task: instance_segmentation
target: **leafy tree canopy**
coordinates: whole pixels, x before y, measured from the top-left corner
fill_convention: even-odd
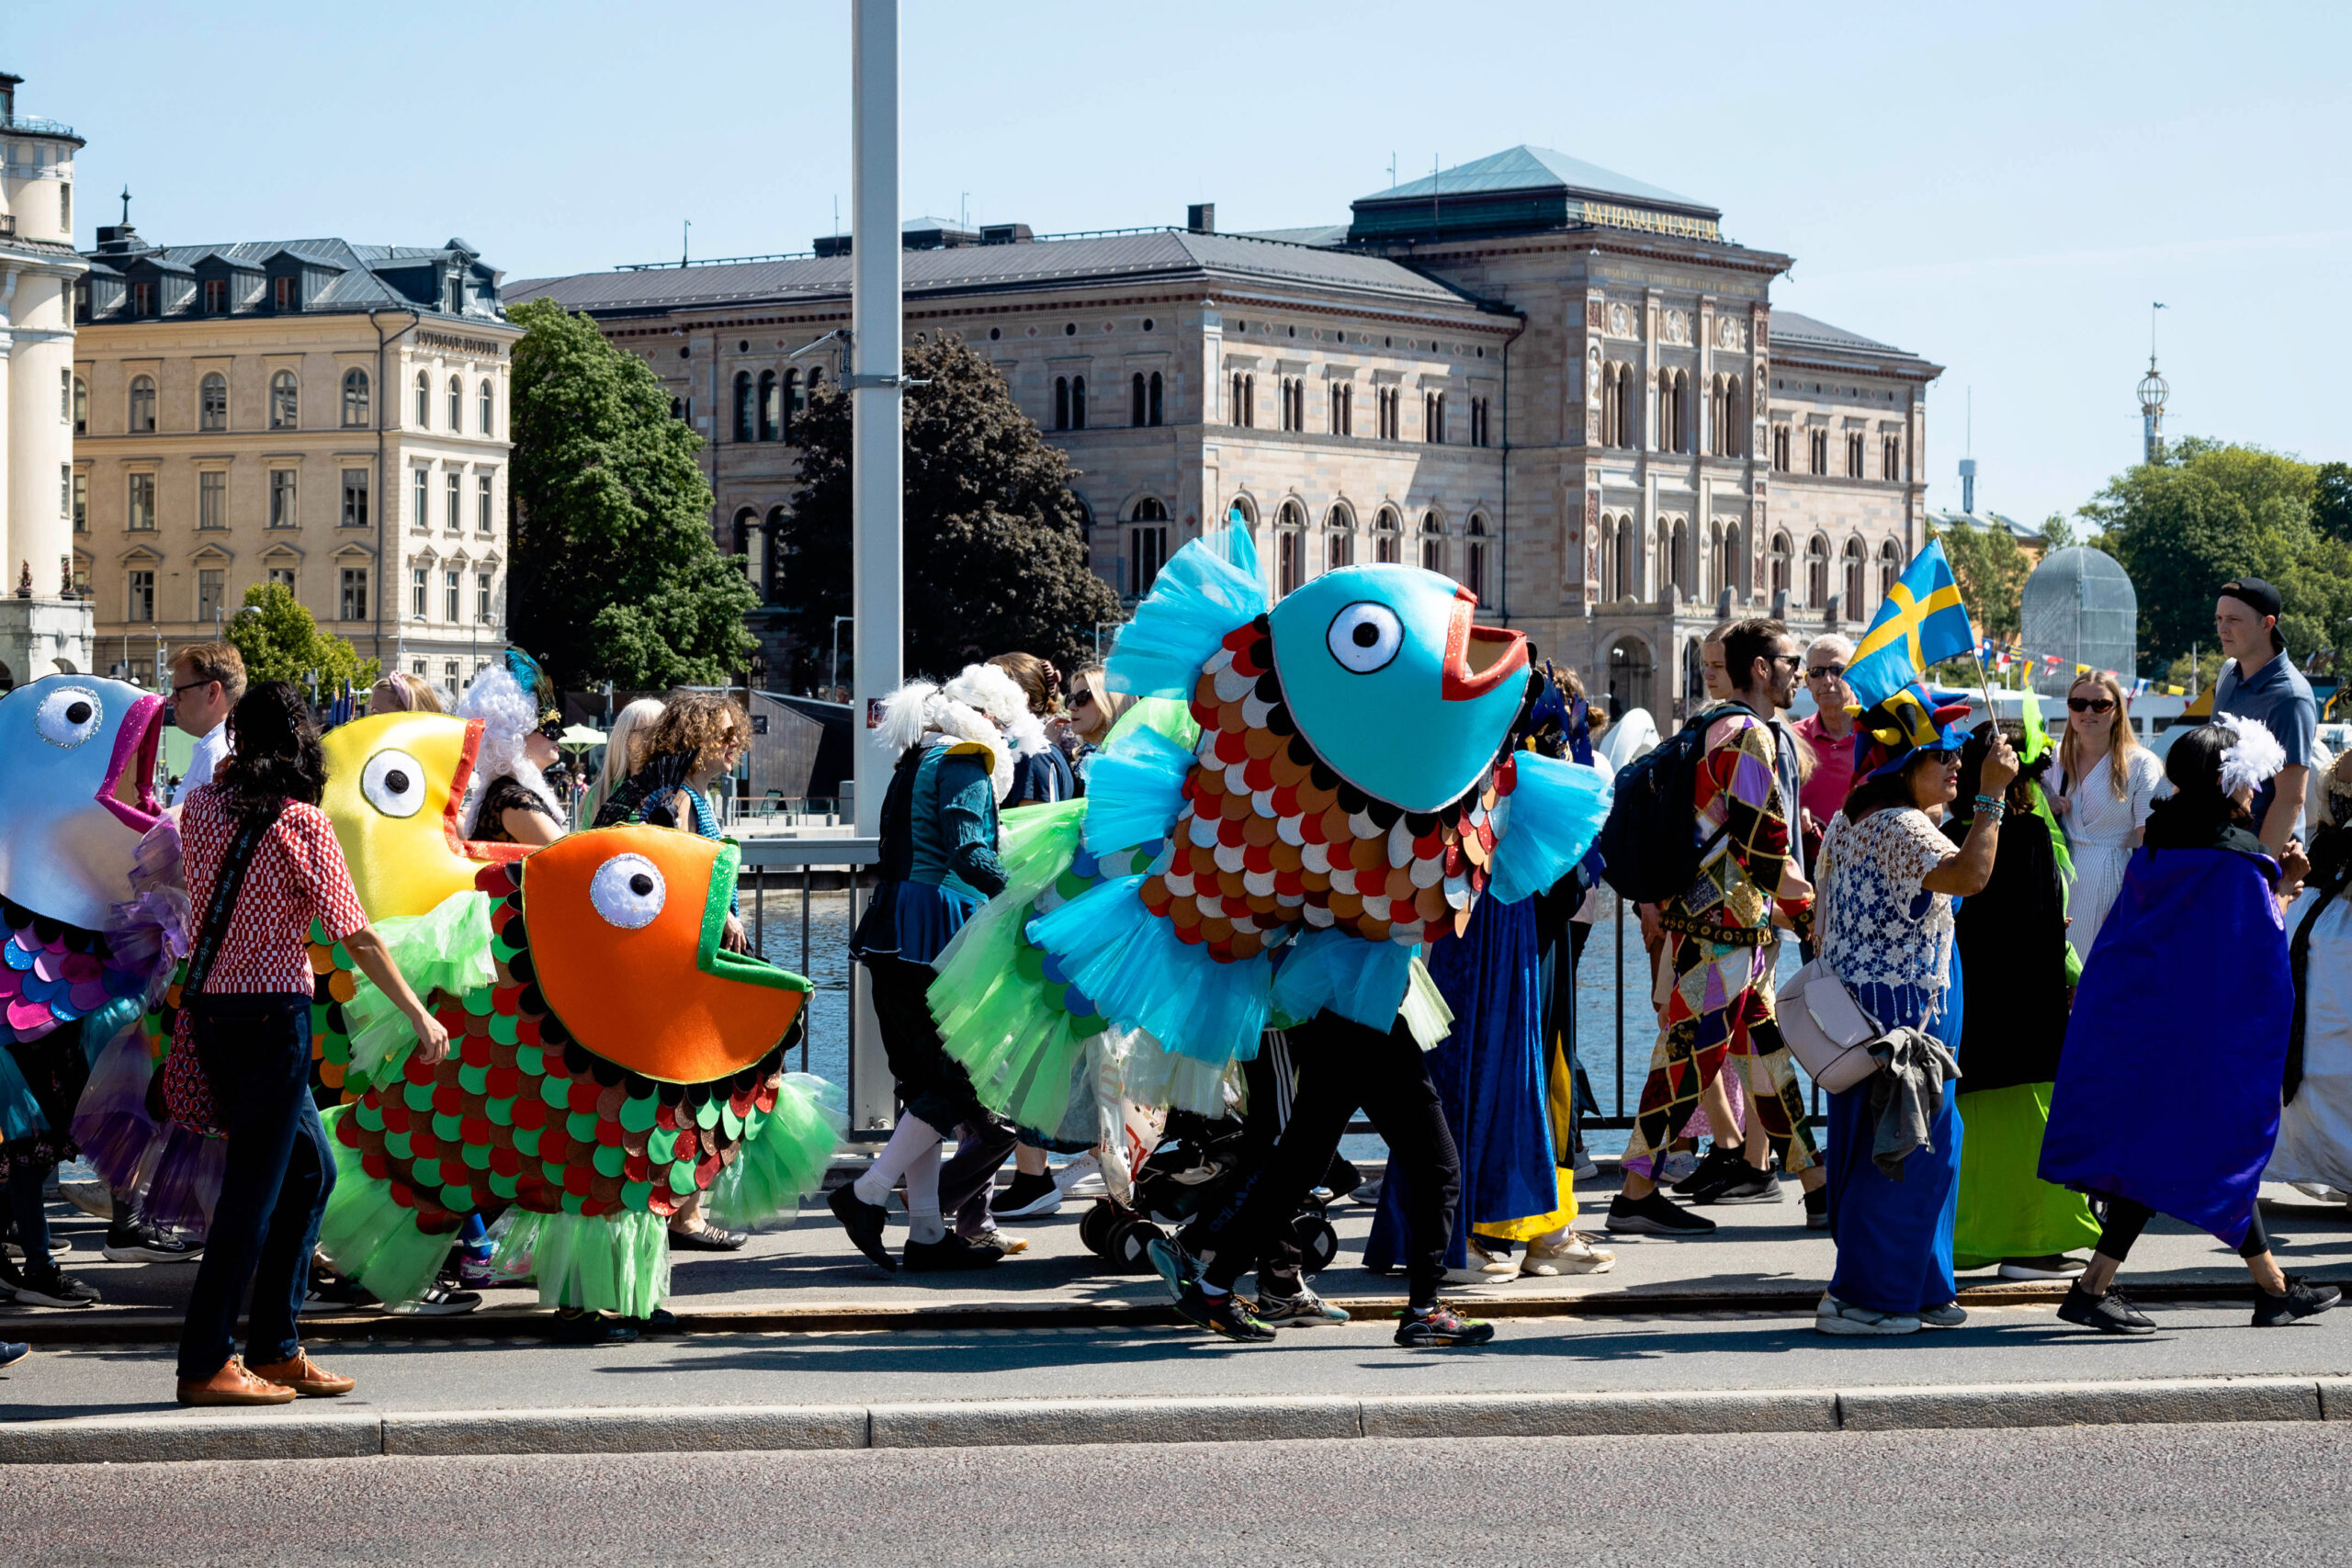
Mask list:
[[[2063,513],[2053,512],[2046,519],[2041,529],[2041,546],[2044,555],[2079,544],[2081,540],[2076,531]]]
[[[2352,618],[2352,544],[2312,526],[2322,469],[2286,455],[2191,436],[2176,444],[2162,462],[2138,465],[2111,480],[2080,513],[2101,531],[2092,542],[2116,557],[2132,578],[2139,601],[2141,653],[2165,665],[2198,645],[2211,646],[2214,600],[2219,584],[2239,575],[2263,578],[2280,589],[2285,606],[2278,626],[2292,656],[2302,664],[2343,643]]]
[[[514,520],[509,590],[511,640],[534,653],[560,689],[610,682],[629,690],[728,682],[738,673],[752,643],[743,620],[758,601],[740,557],[722,556],[711,536],[712,492],[695,460],[702,440],[672,414],[669,397],[644,361],[612,347],[586,315],[571,315],[548,299],[514,306],[509,316],[526,330],[513,351]]]
[[[243,608],[228,619],[223,635],[241,653],[249,682],[287,681],[306,686],[315,677],[322,695],[345,680],[360,690],[373,684],[379,672],[378,660],[361,660],[348,639],[321,631],[311,615],[283,583],[270,582],[249,587],[243,597]]]
[[[1979,637],[2012,637],[2019,631],[2022,590],[2032,564],[2007,528],[1997,525],[1979,525],[1957,519],[1938,532]]]
[[[1083,509],[1069,485],[1073,473],[1065,454],[1044,440],[992,367],[953,334],[909,345],[904,374],[920,383],[904,395],[904,663],[910,673],[946,674],[975,660],[1008,651],[1034,652],[1068,669],[1091,660],[1096,624],[1121,618],[1118,596],[1087,566]],[[797,679],[812,677],[828,655],[833,616],[851,614],[853,531],[850,397],[831,388],[816,396],[798,423],[800,492],[786,524],[783,608],[799,649]]]

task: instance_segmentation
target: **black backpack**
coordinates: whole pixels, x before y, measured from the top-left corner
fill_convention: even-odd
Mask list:
[[[1704,753],[1706,730],[1730,708],[1753,715],[1743,704],[1722,702],[1701,712],[1657,747],[1615,773],[1611,810],[1595,843],[1603,860],[1603,877],[1621,897],[1634,903],[1660,904],[1690,890],[1704,857],[1728,829],[1719,829],[1703,842],[1693,841],[1697,773]]]

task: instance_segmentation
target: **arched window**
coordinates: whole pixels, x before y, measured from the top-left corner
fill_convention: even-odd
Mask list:
[[[1865,602],[1866,583],[1866,550],[1859,537],[1849,538],[1843,551],[1843,610],[1846,616],[1859,618]]]
[[[1054,398],[1054,430],[1066,431],[1070,428],[1070,394],[1069,378],[1058,377],[1055,378]]]
[[[1712,586],[1718,592],[1726,587],[1740,589],[1745,587],[1739,547],[1739,529],[1736,523],[1721,525],[1713,541],[1714,547],[1712,568]]]
[[[1747,440],[1751,423],[1747,404],[1747,392],[1743,378],[1736,375],[1726,378],[1724,405],[1725,423],[1720,450],[1724,456],[1737,457],[1747,456]]]
[[[1806,570],[1805,604],[1810,608],[1826,609],[1829,591],[1830,555],[1826,540],[1817,536],[1808,545],[1806,554]]]
[[[219,372],[209,372],[202,378],[199,389],[199,430],[207,432],[225,432],[229,423],[229,391],[226,378]]]
[[[1254,504],[1248,497],[1237,495],[1229,502],[1226,520],[1229,525],[1241,527],[1254,538],[1257,518]]]
[[[1419,532],[1419,564],[1423,570],[1442,574],[1445,570],[1445,544],[1443,525],[1437,513],[1431,510],[1424,513]]]
[[[1354,565],[1355,519],[1344,505],[1335,503],[1327,515],[1325,529],[1325,568],[1327,571]]]
[[[1679,516],[1671,521],[1668,559],[1668,579],[1681,598],[1687,601],[1694,597],[1696,585],[1692,579],[1692,553],[1689,524]]]
[[[1147,386],[1144,375],[1138,371],[1131,377],[1130,401],[1130,425],[1140,427],[1147,423]]]
[[[759,550],[757,509],[746,507],[739,510],[733,521],[730,554],[738,558],[738,566],[748,581],[757,582],[756,558]]]
[[[494,405],[492,382],[487,378],[481,382],[478,401],[479,434],[484,436],[492,436],[494,433]]]
[[[1688,453],[1690,449],[1689,377],[1682,370],[1668,369],[1659,371],[1657,408],[1658,449],[1673,453]]]
[[[766,547],[763,553],[763,571],[759,584],[763,600],[773,602],[776,597],[781,573],[779,561],[780,552],[779,545],[786,536],[786,508],[778,504],[768,511],[765,526]]]
[[[1330,429],[1335,435],[1349,436],[1352,434],[1352,384],[1345,381],[1333,381],[1329,389]]]
[[[1890,594],[1903,570],[1904,562],[1899,546],[1892,538],[1882,543],[1879,552],[1879,597],[1882,601]]]
[[[1605,446],[1617,447],[1623,444],[1620,438],[1623,419],[1622,383],[1614,365],[1604,367],[1601,380],[1602,403],[1601,415],[1601,442]]]
[[[1305,576],[1304,545],[1305,513],[1295,502],[1286,501],[1279,507],[1275,525],[1276,589],[1277,596],[1284,596],[1297,590],[1303,583]]]
[[[1473,514],[1467,525],[1464,549],[1464,570],[1461,584],[1476,599],[1483,601],[1487,593],[1487,530],[1483,517]]]
[[[1846,476],[1859,480],[1864,477],[1866,442],[1863,434],[1858,430],[1848,433],[1846,444]]]
[[[1149,592],[1168,556],[1168,515],[1164,504],[1156,498],[1146,497],[1138,501],[1132,510],[1127,543],[1127,596],[1137,601]]]
[[[1087,395],[1085,378],[1081,376],[1072,378],[1070,385],[1070,427],[1079,430],[1087,429]]]
[[[1639,443],[1638,403],[1634,391],[1635,378],[1634,367],[1628,363],[1618,366],[1615,433],[1611,445],[1630,450]]]
[[[806,406],[800,373],[797,368],[787,368],[782,378],[782,422],[780,438],[788,442],[792,440],[796,419]]]
[[[1789,535],[1776,532],[1771,541],[1770,566],[1770,588],[1774,596],[1790,592],[1792,586],[1792,546]]]
[[[429,429],[429,419],[431,396],[429,373],[420,370],[415,378],[414,393],[414,418],[417,428],[421,430]]]
[[[1648,648],[1639,637],[1629,635],[1619,637],[1608,651],[1608,690],[1617,717],[1638,708],[1646,709],[1651,705],[1654,666]]]
[[[733,381],[733,439],[738,442],[752,442],[755,437],[754,388],[751,374],[747,371],[738,371]]]
[[[1597,553],[1597,576],[1593,584],[1594,597],[1604,603],[1613,601],[1616,574],[1617,550],[1616,532],[1613,519],[1603,516],[1598,525]]]
[[[145,374],[132,378],[129,390],[129,431],[133,434],[151,433],[156,431],[156,389],[154,380]]]
[[[825,372],[820,365],[808,369],[807,381],[808,396],[812,402],[818,395],[820,385],[824,379]]]
[[[342,383],[342,423],[347,427],[364,427],[370,422],[370,386],[368,372],[354,367],[345,373]]]
[[[1617,558],[1615,581],[1616,596],[1619,600],[1632,599],[1636,593],[1636,577],[1637,557],[1634,523],[1631,515],[1626,513],[1618,519],[1616,526]]]
[[[461,434],[463,426],[463,389],[461,378],[454,375],[448,378],[447,393],[447,427],[452,434]]]
[[[85,380],[77,375],[74,379],[72,413],[73,428],[75,434],[87,434],[88,411],[88,388]]]
[[[1164,384],[1161,373],[1155,371],[1148,378],[1147,386],[1148,424],[1156,427],[1164,423]]]
[[[758,440],[771,442],[779,439],[781,421],[778,400],[778,384],[776,373],[771,369],[761,372],[758,380]]]
[[[1706,702],[1703,642],[1696,636],[1687,638],[1682,650],[1683,677],[1682,683],[1682,697],[1686,712],[1697,712]]]
[[[1401,518],[1393,507],[1383,507],[1376,513],[1374,527],[1374,549],[1375,561],[1385,564],[1396,564],[1401,561]]]
[[[299,428],[299,402],[297,379],[293,371],[281,369],[271,377],[269,391],[269,426],[272,430]]]
[[[1725,406],[1726,378],[1719,374],[1711,378],[1708,389],[1707,424],[1705,433],[1705,449],[1709,455],[1724,456],[1724,442],[1728,423]]]
[[[1228,412],[1228,422],[1235,426],[1251,428],[1255,426],[1254,409],[1254,375],[1245,372],[1237,372],[1232,376],[1231,397]]]

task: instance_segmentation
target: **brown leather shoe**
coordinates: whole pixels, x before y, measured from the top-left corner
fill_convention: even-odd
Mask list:
[[[296,1389],[256,1376],[243,1365],[241,1357],[233,1356],[217,1371],[206,1380],[179,1379],[177,1385],[177,1401],[183,1405],[259,1405],[290,1404],[297,1396]]]
[[[302,1397],[334,1397],[351,1393],[356,1385],[355,1379],[325,1371],[311,1360],[306,1353],[298,1349],[294,1357],[286,1361],[254,1368],[254,1374],[285,1386]]]

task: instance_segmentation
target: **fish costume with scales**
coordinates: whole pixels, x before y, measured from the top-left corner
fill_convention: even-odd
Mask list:
[[[13,689],[0,705],[0,1135],[15,1151],[45,1160],[71,1153],[70,1123],[87,1070],[81,1026],[113,1032],[129,1021],[184,929],[185,902],[151,890],[141,850],[163,814],[153,786],[164,700],[121,682],[77,674],[51,674]]]
[[[465,1215],[507,1213],[498,1257],[515,1271],[537,1274],[543,1303],[645,1316],[667,1298],[669,1273],[667,1216],[691,1194],[707,1193],[713,1218],[752,1225],[788,1213],[822,1180],[842,1125],[822,1080],[780,1072],[785,1050],[802,1030],[809,981],[721,946],[740,862],[736,846],[652,826],[631,825],[575,833],[521,860],[481,867],[473,896],[482,908],[490,979],[458,995],[437,991],[432,1005],[452,1037],[448,1056],[435,1066],[416,1060],[405,1029],[379,1026],[363,984],[352,1045],[354,1079],[370,1086],[327,1114],[339,1169],[320,1236],[327,1258],[387,1300],[410,1299],[435,1277]]]
[[[1112,688],[1172,703],[1142,703],[1090,769],[1083,800],[1012,814],[1005,833],[1009,886],[960,933],[930,995],[944,1039],[988,1103],[1036,1128],[1068,1094],[1086,1043],[1120,1031],[1132,1055],[1166,1055],[1213,1070],[1252,1055],[1268,1023],[1306,1020],[1325,1008],[1385,1032],[1401,1013],[1426,1046],[1442,1038],[1449,1020],[1418,956],[1420,944],[1460,931],[1482,895],[1514,901],[1554,884],[1583,858],[1608,808],[1609,784],[1595,768],[1508,750],[1510,728],[1532,694],[1523,634],[1476,624],[1475,596],[1436,573],[1388,563],[1332,570],[1269,608],[1248,533],[1231,528],[1177,552],[1122,636],[1107,668]]]

